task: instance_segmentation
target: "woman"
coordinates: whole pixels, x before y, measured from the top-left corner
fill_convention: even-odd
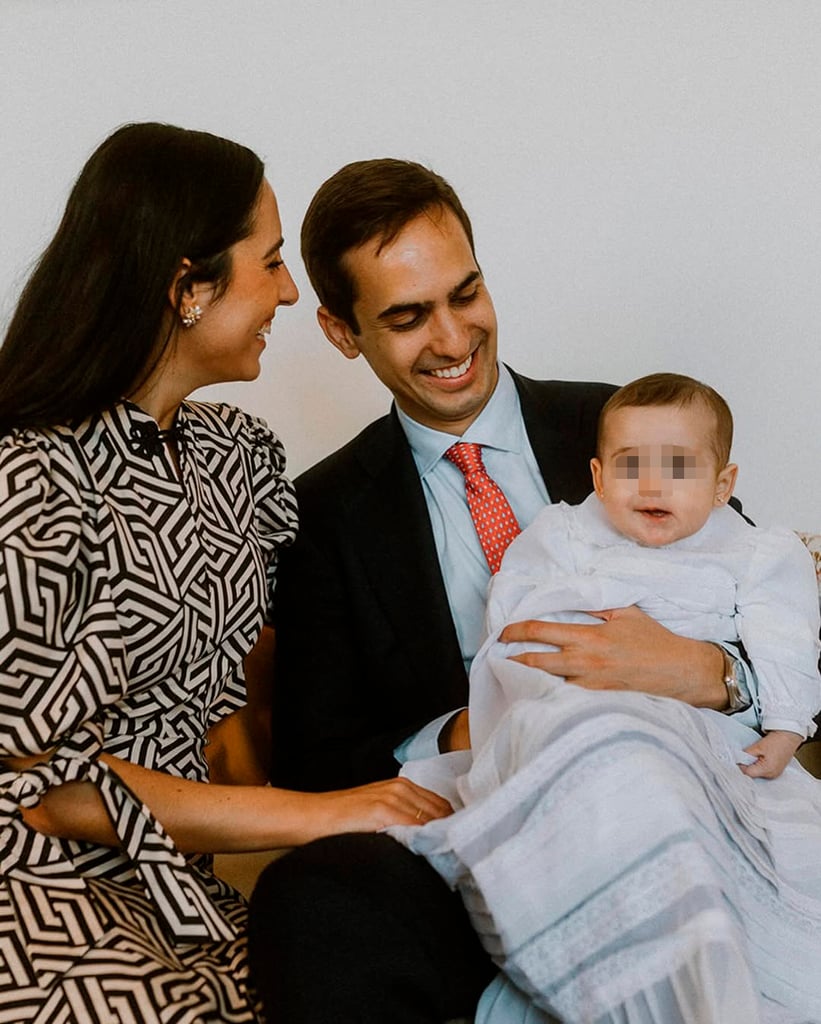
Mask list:
[[[0,352],[0,595],[4,615],[0,638],[0,837],[0,933],[6,960],[0,983],[3,1009],[17,1020],[212,1022],[257,1020],[256,1000],[247,985],[243,902],[210,872],[211,853],[291,846],[322,835],[437,817],[450,811],[444,800],[401,779],[333,794],[299,794],[263,787],[207,784],[205,732],[244,703],[243,662],[258,638],[278,548],[294,539],[297,514],[281,445],[265,424],[232,407],[185,402],[195,388],[225,380],[254,379],[276,309],[296,302],[298,292],[281,257],[283,241],[276,201],[258,158],[246,148],[211,135],[154,123],[119,128],[90,158],[71,193],[62,223],[24,291]]]

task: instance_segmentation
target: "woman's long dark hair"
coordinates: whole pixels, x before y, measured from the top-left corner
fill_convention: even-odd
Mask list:
[[[74,186],[55,237],[44,252],[23,291],[0,351],[0,435],[15,427],[43,427],[79,420],[116,402],[142,382],[160,358],[173,332],[167,328],[168,293],[185,257],[193,266],[178,287],[177,312],[188,282],[213,282],[218,296],[229,284],[231,270],[230,247],[250,233],[264,169],[261,160],[246,147],[210,134],[157,123],[139,123],[118,128],[90,157]]]

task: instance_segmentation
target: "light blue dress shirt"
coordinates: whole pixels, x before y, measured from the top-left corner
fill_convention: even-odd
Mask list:
[[[450,607],[465,667],[467,672],[483,638],[486,596],[490,572],[478,539],[466,500],[464,478],[461,471],[443,455],[453,444],[461,441],[482,444],[483,461],[488,472],[505,494],[522,529],[527,526],[550,499],[525,429],[518,393],[509,371],[500,365],[497,385],[485,408],[461,437],[423,426],[397,409],[399,419],[410,445],[423,488]],[[448,712],[397,747],[394,753],[400,762],[438,753],[437,738],[442,726],[455,712]]]

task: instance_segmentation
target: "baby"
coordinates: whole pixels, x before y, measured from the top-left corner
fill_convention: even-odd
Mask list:
[[[811,560],[799,539],[789,531],[757,529],[727,505],[736,482],[737,466],[729,462],[733,420],[726,402],[710,387],[678,374],[655,374],[628,384],[613,395],[601,413],[597,457],[591,461],[594,491],[580,506],[549,505],[510,547],[490,587],[487,620],[488,639],[477,656],[471,676],[470,721],[472,748],[477,753],[507,707],[517,699],[538,697],[538,688],[556,684],[554,678],[535,670],[527,674],[499,671],[500,653],[509,658],[522,650],[519,645],[500,645],[497,638],[506,623],[532,618],[598,622],[586,611],[637,605],[672,631],[696,639],[742,643],[755,670],[759,691],[751,695],[765,733],[737,756],[747,775],[775,778],[785,769],[801,742],[815,731],[813,718],[821,706],[821,683],[817,669],[819,621],[818,597]],[[708,712],[734,736],[744,735],[730,718]]]

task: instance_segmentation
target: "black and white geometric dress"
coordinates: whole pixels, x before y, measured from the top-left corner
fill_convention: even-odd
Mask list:
[[[185,402],[177,417],[179,470],[157,439],[156,422],[127,401],[73,429],[23,430],[0,440],[0,757],[53,752],[48,763],[20,773],[0,765],[0,1020],[5,1024],[208,1024],[257,1021],[259,1013],[247,983],[244,901],[210,872],[210,857],[184,857],[145,806],[97,757],[103,751],[152,769],[205,781],[204,738],[209,726],[245,702],[241,663],[259,634],[278,548],[294,540],[297,506],[284,470],[284,449],[264,423],[228,406]],[[18,809],[34,805],[50,786],[81,779],[97,785],[120,840],[120,850],[44,836],[24,825]]]

